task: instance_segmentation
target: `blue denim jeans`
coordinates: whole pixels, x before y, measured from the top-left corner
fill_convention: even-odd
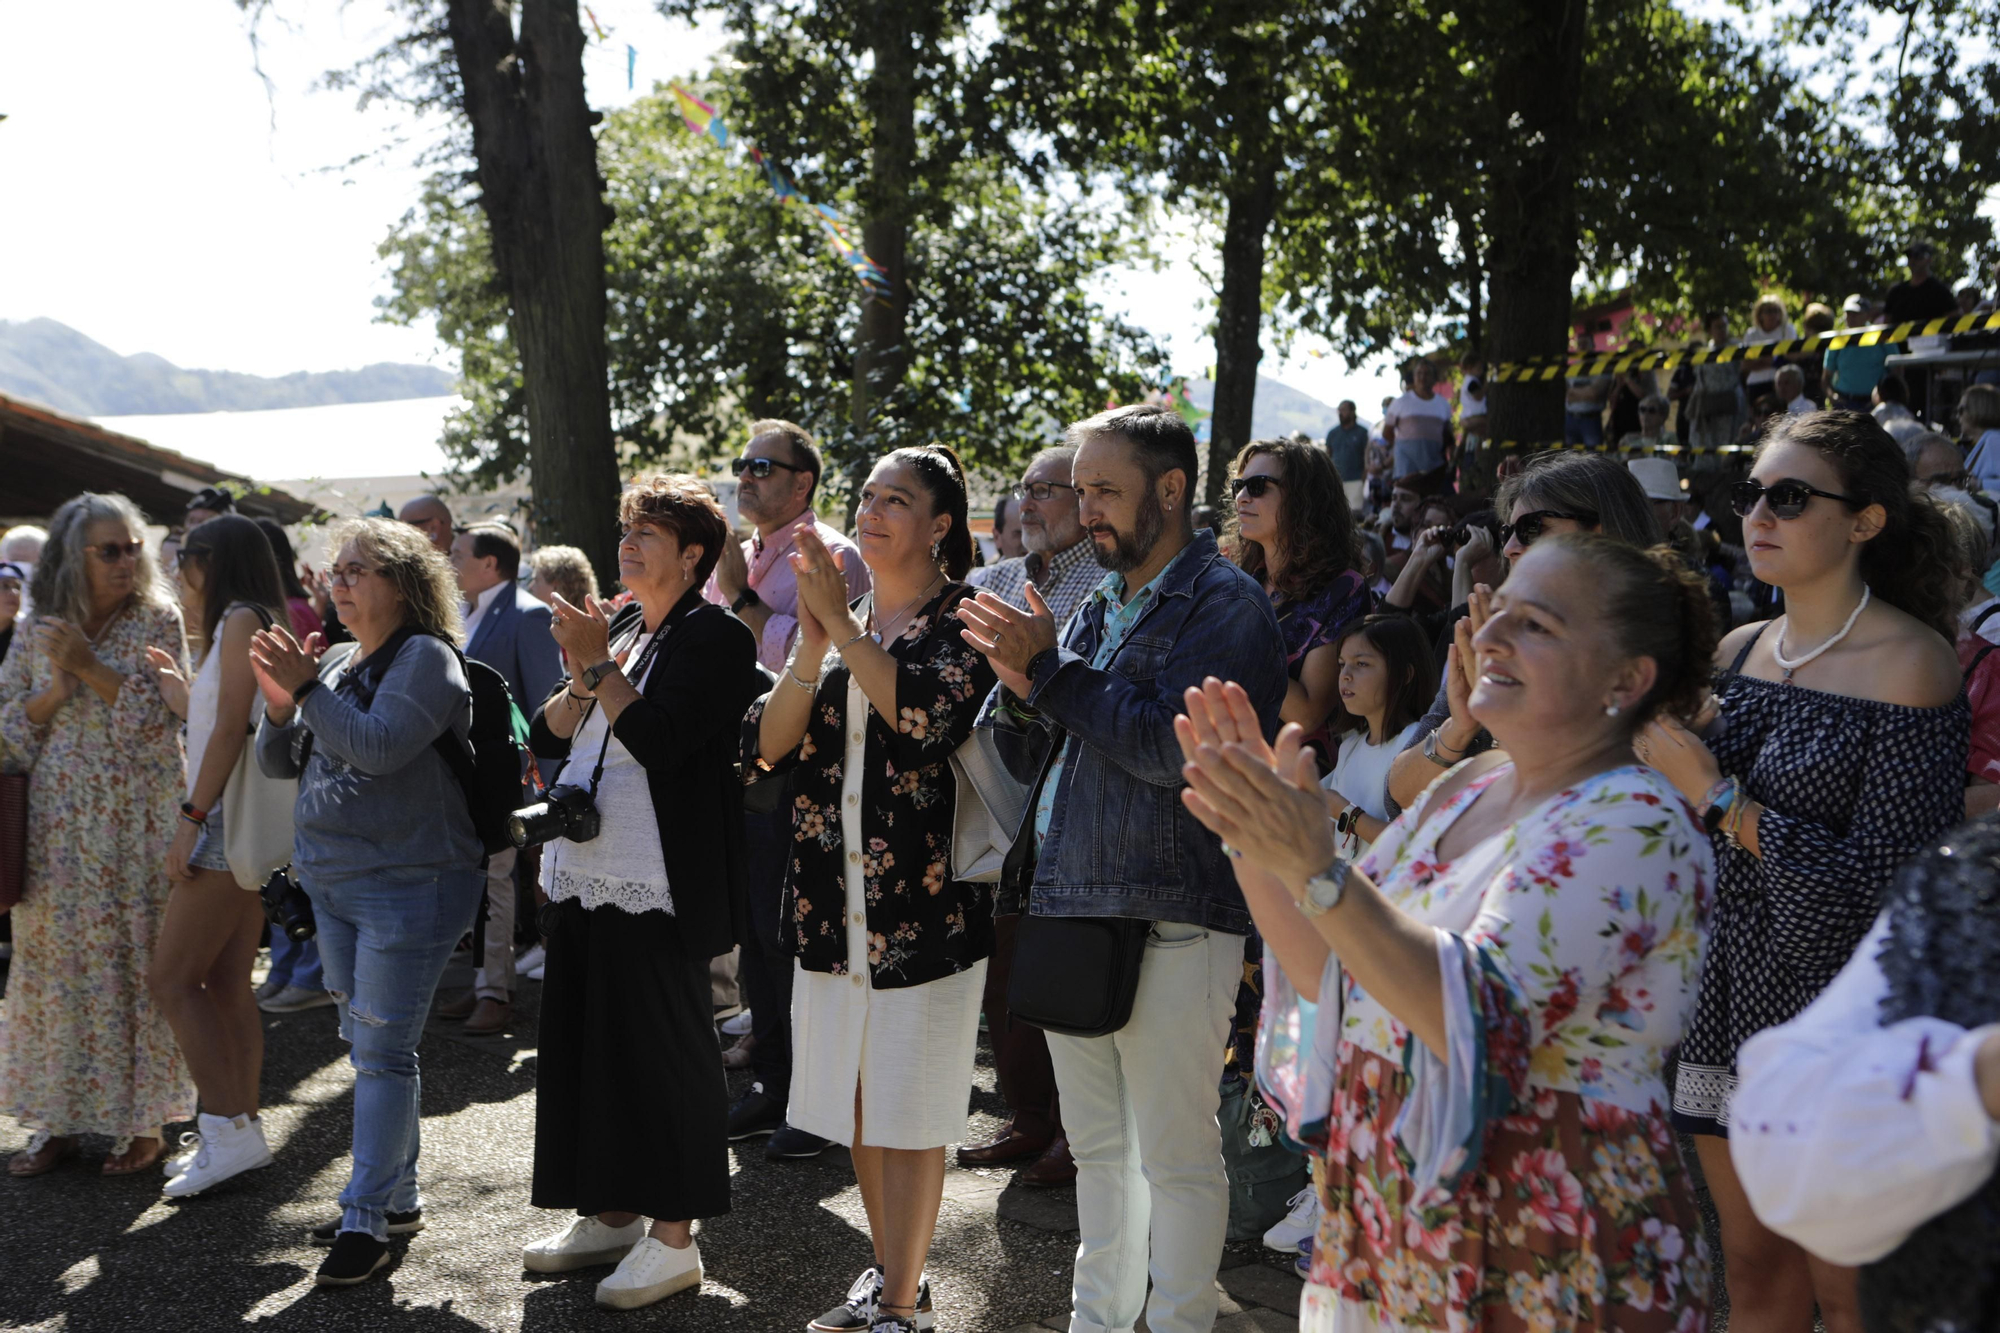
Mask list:
[[[268,979],[281,987],[294,987],[307,990],[324,990],[319,952],[316,939],[294,941],[276,926],[269,929],[270,965]]]
[[[362,1231],[387,1240],[386,1212],[414,1210],[420,1206],[416,1169],[420,1143],[418,1046],[434,992],[457,941],[471,928],[484,883],[481,870],[473,867],[427,876],[404,873],[305,886],[314,904],[325,987],[337,997],[341,1036],[351,1045],[350,1061],[356,1070],[352,1173],[341,1195],[343,1230]]]
[[[1580,445],[1593,449],[1603,444],[1603,421],[1601,410],[1588,412],[1565,412],[1565,443],[1573,446]]]

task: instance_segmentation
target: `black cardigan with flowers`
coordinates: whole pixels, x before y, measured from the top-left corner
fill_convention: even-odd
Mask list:
[[[970,735],[979,705],[997,681],[988,660],[962,640],[957,605],[976,591],[964,583],[949,583],[887,648],[898,661],[896,725],[891,727],[872,706],[867,709],[860,801],[865,847],[854,849],[864,872],[870,974],[877,990],[917,985],[960,972],[993,953],[992,886],[950,879],[950,856],[957,783],[946,759]],[[844,869],[850,854],[842,835],[841,808],[849,670],[830,655],[817,687],[806,734],[797,750],[769,767],[789,776],[794,846],[785,877],[795,951],[806,971],[848,975]],[[742,746],[745,766],[758,763],[758,733],[765,701],[758,700],[744,718]],[[782,678],[776,689],[795,690],[799,686]]]

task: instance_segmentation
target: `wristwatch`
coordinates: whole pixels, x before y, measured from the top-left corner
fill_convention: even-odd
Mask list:
[[[615,660],[607,660],[584,669],[579,675],[587,691],[594,693],[603,677],[619,668]]]
[[[1423,743],[1422,752],[1425,758],[1439,767],[1449,769],[1465,757],[1462,753],[1458,759],[1447,759],[1439,753],[1441,727],[1430,730]]]
[[[1318,917],[1338,906],[1343,896],[1351,865],[1344,859],[1336,857],[1326,871],[1308,880],[1303,897],[1299,901],[1299,909],[1308,919]]]
[[[755,589],[746,586],[743,592],[731,602],[730,609],[732,613],[740,614],[746,607],[761,604],[761,599]]]

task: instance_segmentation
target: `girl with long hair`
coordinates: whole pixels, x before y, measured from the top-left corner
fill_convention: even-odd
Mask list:
[[[1412,739],[1437,688],[1438,672],[1433,654],[1420,625],[1406,616],[1387,614],[1366,617],[1338,642],[1340,706],[1331,727],[1338,741],[1331,772],[1323,780],[1345,853],[1356,854],[1374,841],[1393,817],[1388,804],[1387,779],[1390,766]]]
[[[172,1027],[201,1097],[198,1134],[183,1136],[184,1151],[170,1164],[167,1197],[188,1197],[272,1160],[258,1115],[264,1032],[247,980],[265,925],[258,896],[240,886],[225,856],[221,802],[249,738],[257,689],[249,656],[251,637],[284,614],[283,585],[272,548],[254,520],[225,513],[184,533],[178,554],[182,606],[198,666],[187,688],[187,796],[165,857],[165,873],[173,885],[147,984]],[[156,647],[147,654],[164,679],[176,669],[174,659]]]
[[[1749,477],[1731,488],[1755,577],[1784,592],[1785,615],[1739,628],[1720,643],[1712,722],[1699,735],[1667,717],[1640,735],[1636,750],[1700,810],[1714,843],[1719,883],[1713,933],[1695,1013],[1679,1055],[1673,1099],[1675,1125],[1694,1138],[1721,1223],[1733,1326],[1756,1331],[1808,1326],[1815,1301],[1830,1333],[1858,1330],[1853,1271],[1819,1261],[1757,1220],[1735,1175],[1728,1144],[1738,1048],[1753,1034],[1797,1015],[1828,985],[1867,933],[1893,869],[1961,818],[1969,723],[1954,646],[1959,594],[1948,524],[1926,493],[1913,493],[1906,454],[1877,422],[1861,413],[1825,412],[1782,420],[1758,450]]]

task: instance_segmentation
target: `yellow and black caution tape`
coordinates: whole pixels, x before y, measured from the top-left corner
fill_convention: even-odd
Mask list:
[[[1806,337],[1713,348],[1645,349],[1581,356],[1535,357],[1493,365],[1488,378],[1494,382],[1553,380],[1576,376],[1735,361],[1828,349],[1900,344],[1915,336],[1931,336],[2000,329],[2000,311],[1943,317],[1934,320],[1840,330]]]

